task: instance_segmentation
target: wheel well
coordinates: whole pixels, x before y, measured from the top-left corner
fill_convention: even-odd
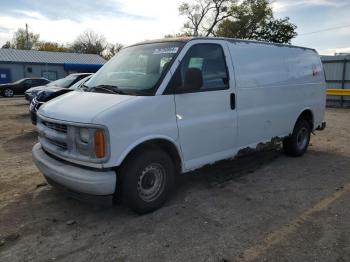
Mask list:
[[[300,119],[304,119],[305,120],[310,124],[311,130],[314,130],[314,125],[313,114],[311,110],[309,109],[305,110],[300,114],[300,115],[297,120],[297,123]]]
[[[181,167],[182,163],[181,158],[177,149],[175,145],[171,142],[165,139],[153,139],[144,142],[140,144],[131,150],[127,155],[123,161],[124,162],[130,155],[135,153],[138,151],[143,150],[146,148],[158,148],[164,151],[170,156],[174,163],[175,164],[177,173],[181,173]]]

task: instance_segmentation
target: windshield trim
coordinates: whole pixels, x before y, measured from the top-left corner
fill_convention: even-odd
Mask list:
[[[179,47],[178,51],[172,59],[170,63],[168,63],[167,67],[162,73],[160,77],[154,86],[151,90],[150,94],[151,96],[155,96],[166,75],[167,75],[170,69],[174,63],[177,59],[182,50],[186,44],[185,42],[181,41],[162,41],[165,43],[170,43],[174,42],[181,43],[181,44]]]

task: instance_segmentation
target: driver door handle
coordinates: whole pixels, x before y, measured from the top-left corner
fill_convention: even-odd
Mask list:
[[[235,95],[236,94],[232,93],[230,95],[230,104],[231,110],[234,110],[236,107],[236,100]]]

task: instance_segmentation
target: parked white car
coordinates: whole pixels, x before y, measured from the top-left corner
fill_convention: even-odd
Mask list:
[[[325,78],[320,58],[314,49],[261,42],[214,38],[188,38],[155,41],[138,44],[125,48],[99,70],[86,84],[87,92],[71,92],[54,99],[40,108],[38,116],[39,143],[33,147],[34,161],[49,183],[63,188],[77,196],[92,196],[108,201],[118,194],[136,212],[143,213],[152,211],[162,206],[173,186],[175,175],[199,168],[220,160],[234,157],[241,149],[252,148],[276,138],[282,138],[285,152],[292,156],[300,156],[307,150],[312,130],[325,128]]]

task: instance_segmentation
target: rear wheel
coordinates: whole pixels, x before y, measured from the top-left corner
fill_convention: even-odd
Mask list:
[[[6,97],[13,97],[14,95],[14,94],[13,90],[9,88],[5,88],[4,92],[3,90],[3,95]]]
[[[175,168],[174,164],[168,154],[161,150],[152,148],[147,150],[140,150],[130,156],[120,169],[121,179],[121,193],[122,199],[131,209],[140,214],[147,213],[155,210],[162,206],[166,200],[174,184]]]
[[[283,146],[284,152],[288,155],[296,157],[304,154],[308,147],[310,140],[311,133],[311,129],[310,125],[306,120],[302,119],[297,122],[291,135],[283,140]]]

